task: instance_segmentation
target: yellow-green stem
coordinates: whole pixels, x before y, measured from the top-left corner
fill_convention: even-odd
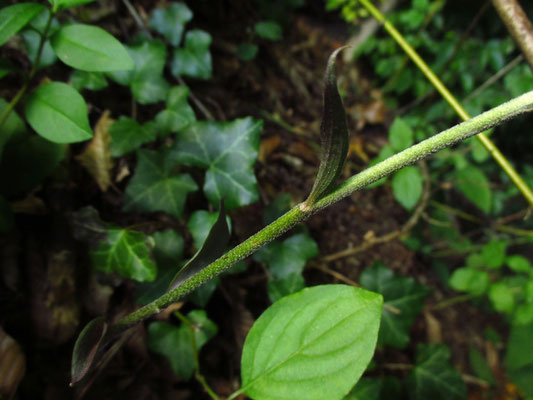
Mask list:
[[[382,23],[385,29],[423,73],[442,96],[463,120],[468,120],[470,116],[437,76],[433,72],[430,68],[418,54],[407,42],[401,34],[372,3],[370,0],[358,0],[370,13],[375,19]],[[489,138],[483,132],[476,136],[521,192],[531,206],[533,206],[533,192],[504,156]]]

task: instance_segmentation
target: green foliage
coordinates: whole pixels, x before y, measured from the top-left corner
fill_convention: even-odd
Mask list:
[[[50,4],[53,6],[55,10],[72,8],[73,7],[93,2],[94,0],[49,0]]]
[[[429,398],[439,400],[466,400],[466,388],[459,372],[449,364],[450,352],[446,346],[441,344],[418,345],[415,366],[409,375],[407,384],[409,393],[409,398],[415,400],[425,400]]]
[[[22,32],[22,36],[30,61],[34,64],[37,58],[40,43],[41,39],[41,34],[33,29],[27,29]],[[41,52],[38,67],[39,69],[51,66],[57,61],[57,56],[53,49],[49,40],[45,40],[43,48]]]
[[[112,226],[107,228],[106,239],[101,243],[97,249],[90,252],[92,263],[94,268],[108,273],[116,273],[123,277],[132,279],[143,282],[146,281],[152,281],[156,278],[157,272],[156,264],[151,257],[151,250],[153,247],[153,239],[142,233]]]
[[[382,303],[381,296],[361,289],[340,285],[329,285],[308,288],[279,300],[266,310],[254,324],[245,341],[242,358],[242,387],[240,391],[252,398],[265,400],[282,398],[335,399],[342,399],[359,379],[371,359],[376,342]]]
[[[97,317],[89,322],[80,333],[77,339],[73,350],[71,374],[71,384],[75,383],[81,380],[86,375],[95,359],[95,357],[102,341],[107,330],[107,324],[103,317]]]
[[[207,169],[203,190],[206,196],[213,205],[217,205],[223,196],[226,196],[226,205],[228,209],[247,205],[257,200],[258,196],[256,179],[253,172],[253,166],[257,157],[259,145],[259,136],[262,126],[262,122],[248,117],[229,122],[198,122],[190,124],[178,134],[171,156],[181,164]]]
[[[489,182],[486,176],[480,168],[470,165],[457,171],[456,176],[458,190],[461,192],[481,210],[486,213],[490,212],[492,201],[492,193],[489,186]]]
[[[119,157],[136,150],[137,148],[146,143],[154,141],[156,138],[156,125],[152,122],[141,125],[135,120],[128,117],[121,116],[117,121],[113,123],[109,129],[109,133],[111,136],[110,150],[113,157]]]
[[[192,19],[193,15],[190,9],[184,3],[172,3],[166,8],[159,8],[153,11],[149,24],[151,28],[164,36],[172,46],[176,47],[180,44],[185,25]]]
[[[399,171],[393,176],[392,185],[393,194],[396,200],[404,207],[408,210],[413,209],[420,199],[423,192],[423,181],[424,179],[418,167],[412,166],[408,166]]]
[[[56,55],[66,64],[79,70],[97,72],[110,71],[131,70],[135,68],[135,63],[120,42],[101,28],[88,25],[75,24],[62,27],[52,38],[51,43]]]
[[[514,326],[511,331],[508,344],[507,351],[504,362],[506,370],[510,377],[518,386],[525,395],[530,397],[533,396],[533,381],[531,377],[533,373],[533,342],[531,339],[533,332],[533,324],[529,323],[528,325],[524,325]]]
[[[186,319],[188,323],[183,323],[179,326],[172,325],[164,322],[152,322],[148,328],[148,346],[149,350],[166,358],[170,364],[174,373],[184,380],[189,380],[193,375],[195,371],[195,353],[199,353],[203,346],[217,333],[218,329],[217,325],[208,318],[204,310],[194,310],[187,314]]]
[[[393,122],[390,128],[389,133],[389,142],[395,152],[401,151],[411,146],[414,142],[414,135],[413,131],[409,125],[401,118],[397,117]]]
[[[108,83],[105,77],[102,73],[97,72],[93,72],[79,71],[75,70],[77,71],[73,71],[70,77],[70,81],[72,85],[76,90],[80,91],[84,89],[95,91],[101,90],[108,87]]]
[[[23,28],[28,22],[43,10],[43,6],[37,3],[27,2],[29,3],[21,3],[2,8],[0,11],[0,46],[7,42],[10,38]]]
[[[383,310],[382,321],[379,334],[378,345],[387,345],[396,348],[405,348],[409,342],[409,331],[414,320],[423,308],[424,300],[429,293],[428,289],[423,286],[411,278],[403,277],[395,274],[382,263],[376,263],[372,267],[365,270],[360,277],[360,284],[366,289],[379,293],[383,296],[385,308]]]
[[[275,22],[271,21],[262,21],[254,24],[254,30],[257,35],[262,38],[270,40],[275,41],[281,40],[282,36],[282,29],[280,25]]]
[[[242,43],[238,45],[237,50],[237,57],[243,61],[249,61],[253,59],[254,59],[258,52],[258,46],[253,44],[247,43]]]
[[[382,380],[373,378],[361,378],[347,396],[343,400],[380,400],[380,393],[382,389]]]
[[[71,143],[83,141],[92,138],[93,133],[89,125],[87,105],[83,97],[75,89],[68,85],[60,82],[49,82],[36,89],[30,96],[27,101],[25,109],[25,114],[29,123],[36,132],[43,137],[55,143]]]
[[[171,68],[172,74],[177,77],[182,75],[205,80],[210,79],[212,74],[212,61],[209,49],[212,41],[211,37],[207,32],[199,30],[192,30],[187,32],[185,39],[185,44],[184,48],[178,48],[174,50]]]
[[[196,121],[194,111],[188,103],[187,101],[189,93],[189,89],[184,86],[175,86],[168,91],[166,102],[166,108],[158,113],[155,118],[159,136],[165,137],[173,133],[176,133],[184,128],[190,123]]]

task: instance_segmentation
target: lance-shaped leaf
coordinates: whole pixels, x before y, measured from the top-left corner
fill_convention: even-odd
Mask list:
[[[308,208],[310,207],[318,200],[329,190],[341,173],[347,156],[349,142],[345,110],[337,88],[335,69],[335,58],[339,52],[346,47],[341,47],[333,52],[328,61],[324,82],[323,114],[321,126],[321,139],[322,155],[317,177],[311,192],[305,203]]]
[[[102,316],[90,321],[81,332],[76,341],[73,351],[71,370],[71,385],[80,381],[87,373],[92,365],[103,338],[107,330],[107,324]]]
[[[29,22],[29,21],[45,8],[42,5],[37,3],[20,3],[0,9],[0,46],[6,42]]]
[[[195,255],[176,275],[170,285],[169,290],[173,290],[191,277],[199,272],[208,265],[219,257],[225,250],[229,240],[230,234],[228,225],[226,219],[226,213],[224,205],[224,200],[222,199],[220,203],[220,210],[217,220],[211,229],[202,247]]]

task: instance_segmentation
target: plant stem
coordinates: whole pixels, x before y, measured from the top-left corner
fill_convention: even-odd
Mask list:
[[[2,127],[11,112],[19,102],[26,92],[38,69],[38,67],[44,46],[51,24],[52,20],[55,15],[54,11],[50,10],[48,19],[44,30],[41,36],[37,53],[31,70],[25,82],[8,105],[0,115],[0,128]]]
[[[110,334],[116,334],[128,327],[154,314],[159,313],[162,309],[226,270],[235,263],[243,259],[287,231],[313,214],[376,181],[424,158],[442,149],[453,145],[491,127],[498,125],[511,118],[533,110],[533,90],[465,122],[444,131],[417,144],[350,178],[336,188],[329,194],[320,199],[308,209],[303,210],[303,204],[298,205],[269,225],[237,246],[176,288],[145,306],[119,320],[111,330]]]
[[[470,117],[466,111],[418,54],[407,42],[401,34],[371,2],[370,0],[358,0],[370,13],[375,19],[382,23],[385,29],[412,60],[423,73],[442,96],[463,120],[468,120]],[[531,190],[497,147],[484,133],[480,133],[477,137],[482,144],[506,173],[524,196],[531,206],[533,206],[533,193]]]

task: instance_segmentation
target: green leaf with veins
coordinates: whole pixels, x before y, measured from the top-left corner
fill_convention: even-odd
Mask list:
[[[4,44],[14,35],[26,25],[30,20],[41,12],[44,8],[41,4],[28,2],[29,3],[22,3],[9,6],[0,9],[0,47]]]
[[[124,211],[130,211],[149,212],[162,211],[166,212],[177,217],[181,217],[187,194],[198,189],[196,184],[189,174],[179,174],[174,171],[175,163],[168,157],[168,153],[163,151],[143,150],[137,151],[137,158],[138,162],[136,172],[128,184],[126,188],[124,199]]]
[[[282,278],[272,278],[268,280],[267,287],[267,291],[269,298],[271,302],[275,302],[280,299],[290,294],[295,293],[301,290],[305,287],[305,282],[304,278],[301,273],[292,273]]]
[[[218,328],[216,324],[209,320],[204,310],[195,310],[187,314],[187,318],[194,325],[192,330],[187,324],[183,323],[178,327],[164,322],[155,321],[150,324],[148,328],[148,337],[147,344],[149,350],[166,358],[169,362],[175,374],[184,380],[189,380],[193,375],[195,371],[195,361],[192,343],[192,331],[194,331],[194,342],[196,346],[196,352],[199,353],[202,348],[210,339],[216,335]]]
[[[88,72],[84,71],[74,70],[70,77],[70,81],[73,87],[79,91],[86,89],[96,91],[106,88],[109,85],[103,73],[95,72]]]
[[[411,128],[402,118],[396,117],[391,126],[389,132],[389,142],[391,146],[395,151],[395,152],[399,152],[411,146],[414,142],[414,134]]]
[[[210,213],[204,210],[198,210],[192,213],[187,226],[193,238],[194,244],[194,249],[200,249],[208,236],[210,231],[218,219],[219,212]],[[226,222],[228,226],[229,232],[231,232],[231,221],[229,216],[226,216]]]
[[[112,157],[119,157],[130,152],[138,149],[141,145],[155,140],[157,136],[155,123],[151,122],[141,125],[136,121],[128,117],[122,116],[110,126],[109,133],[111,137],[110,149]]]
[[[378,342],[381,345],[388,345],[395,348],[402,349],[409,343],[409,331],[414,320],[421,311],[423,307],[425,297],[429,294],[429,290],[424,286],[415,281],[414,279],[397,275],[383,264],[378,262],[363,272],[360,277],[360,282],[363,288],[382,294],[384,298],[384,304],[390,306],[390,308],[384,308],[383,313]],[[396,314],[393,310],[397,310]]]
[[[259,143],[259,135],[262,128],[262,121],[249,117],[227,122],[198,122],[192,123],[178,133],[172,152],[172,157],[181,164],[200,167],[207,169],[204,187],[204,192],[206,196],[213,205],[217,206],[221,198],[225,196],[226,208],[230,209],[250,204],[258,199],[257,182],[253,170],[253,166],[257,158]]]
[[[381,379],[373,378],[362,378],[354,387],[350,393],[342,400],[379,400],[383,385],[383,381]]]
[[[107,237],[105,241],[101,243],[97,249],[90,252],[92,263],[94,268],[108,273],[116,273],[123,277],[132,279],[143,282],[146,281],[152,281],[156,278],[157,272],[156,264],[151,257],[151,250],[153,246],[153,239],[142,233],[116,227],[110,227],[107,231]]]
[[[438,400],[466,400],[466,388],[460,373],[451,366],[449,362],[450,354],[449,348],[442,344],[430,344],[426,345],[418,345],[415,366],[410,373],[407,379],[407,384],[409,395],[409,399],[416,400],[425,400],[429,399]]]
[[[163,71],[166,60],[166,45],[160,40],[145,40],[141,44],[133,46],[126,46],[128,52],[135,62],[136,66],[135,71],[128,71],[108,72],[106,73],[111,79],[120,84],[130,86],[132,93],[137,101],[142,104],[151,104],[156,102],[165,100],[169,87],[168,83],[163,76]]]
[[[456,172],[455,175],[457,182],[457,189],[465,195],[465,197],[475,204],[479,209],[488,214],[492,205],[492,194],[487,177],[482,170],[476,167],[470,165]]]
[[[196,120],[194,111],[188,103],[187,99],[189,94],[189,89],[185,86],[175,86],[168,91],[166,103],[166,109],[157,114],[155,119],[158,129],[159,137],[165,137],[173,133],[176,133],[185,127],[190,123]]]
[[[392,179],[392,188],[394,197],[402,206],[408,210],[412,210],[418,202],[422,196],[423,190],[423,181],[424,179],[418,167],[414,166],[408,166],[395,173]]]
[[[212,40],[211,36],[206,32],[199,30],[191,30],[187,32],[185,39],[185,47],[174,50],[171,68],[172,73],[176,78],[182,75],[205,80],[210,79],[212,74],[212,58],[209,50]]]
[[[171,5],[166,8],[156,8],[153,12],[149,22],[149,26],[156,31],[161,34],[175,47],[179,46],[182,36],[185,24],[191,20],[193,16],[192,11],[183,3],[171,3]]]

